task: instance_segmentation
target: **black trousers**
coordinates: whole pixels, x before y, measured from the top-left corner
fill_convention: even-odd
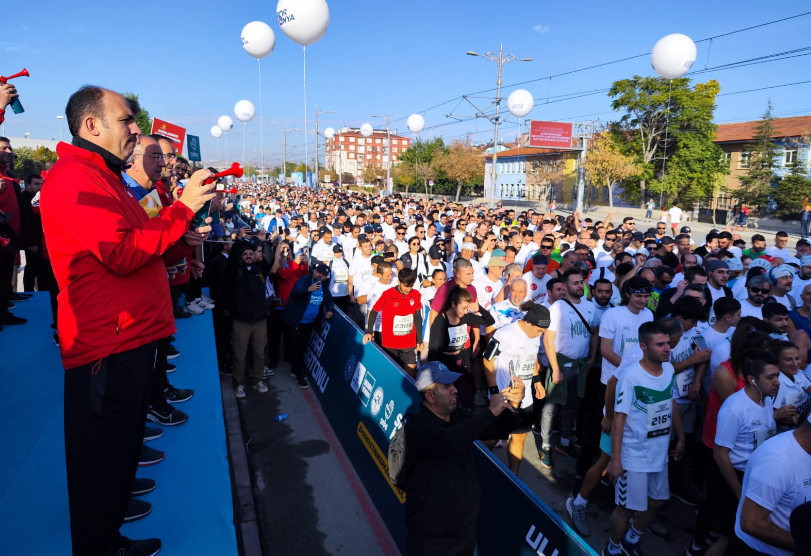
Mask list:
[[[12,291],[11,282],[14,270],[15,257],[16,253],[7,252],[0,248],[0,316],[8,312],[8,302]]]
[[[35,291],[35,286],[38,291],[45,291],[42,278],[42,268],[43,260],[41,254],[41,246],[36,254],[26,251],[26,261],[23,280],[24,287],[24,291],[29,292]]]
[[[304,361],[306,352],[314,324],[311,323],[307,324],[299,324],[297,328],[293,329],[289,325],[287,329],[289,331],[292,339],[294,357],[292,367],[293,373],[298,377],[306,377],[307,371]]]
[[[230,364],[232,322],[230,318],[223,316],[221,308],[215,308],[212,312],[216,348],[217,352],[218,369],[228,369]]]
[[[445,537],[439,538],[423,538],[418,535],[409,533],[407,539],[407,556],[474,556],[476,540],[476,529],[475,525],[459,527]]]
[[[170,285],[170,295],[171,297],[173,310],[179,308],[179,302],[181,295],[181,291],[184,285]]]
[[[601,424],[603,417],[602,411],[605,404],[606,387],[599,380],[601,370],[598,365],[590,369],[587,379],[586,395],[581,405],[586,406],[587,410],[583,429],[585,438],[581,440],[581,450],[576,465],[576,475],[582,478],[594,462],[594,458],[598,455],[601,432]],[[597,380],[595,385],[591,374],[596,374]]]
[[[65,371],[64,414],[65,448],[73,555],[78,556],[106,555],[116,550],[123,543],[120,533],[138,464],[145,426],[149,380],[155,363],[157,344],[153,343]]]
[[[157,341],[157,353],[154,368],[153,367],[150,383],[148,405],[157,408],[162,408],[167,404],[164,391],[168,386],[168,380],[166,370],[166,365],[168,361],[168,353],[170,345],[169,337]]]
[[[283,309],[279,308],[271,308],[268,314],[267,323],[267,348],[265,360],[265,365],[269,368],[274,369],[278,366],[281,356],[282,337],[284,348],[284,360],[293,364],[295,351],[293,335],[290,329],[282,320]]]
[[[54,274],[50,259],[43,259],[40,276],[40,291],[47,290],[50,296],[50,302],[54,328],[58,328],[58,301],[59,287]]]
[[[349,316],[348,314],[350,307],[349,295],[345,296],[339,297],[334,297],[334,302],[335,306],[339,308],[343,312]]]

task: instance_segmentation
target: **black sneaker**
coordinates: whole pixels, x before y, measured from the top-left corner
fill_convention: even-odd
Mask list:
[[[176,365],[167,362],[165,366],[165,372],[168,374],[175,372],[177,369]]]
[[[0,325],[21,325],[27,323],[27,319],[16,316],[10,313],[0,314]]]
[[[267,366],[264,366],[263,380],[264,379],[266,379],[275,374],[275,369],[271,368]]]
[[[555,452],[562,455],[572,461],[577,461],[578,455],[577,451],[571,443],[564,447],[559,443],[554,448]]]
[[[147,414],[147,420],[166,426],[175,426],[184,423],[188,420],[188,416],[181,411],[174,408],[167,403],[164,408],[149,407]]]
[[[168,340],[169,343],[172,343],[176,341],[176,339],[173,335],[169,337]]]
[[[16,309],[17,306],[13,303],[14,302],[9,301],[7,303],[7,309],[10,310]]]
[[[145,427],[144,437],[144,441],[149,441],[154,440],[163,436],[163,431],[161,428],[149,427]]]
[[[164,460],[165,456],[164,452],[150,448],[142,444],[138,467],[154,465]]]
[[[192,398],[194,394],[194,391],[190,389],[179,389],[169,385],[169,387],[164,390],[164,395],[168,403],[179,403],[184,402]]]
[[[125,524],[142,518],[148,515],[152,510],[152,504],[136,498],[130,498],[128,504],[124,521]]]
[[[25,302],[29,300],[30,298],[29,296],[25,296],[17,293],[16,292],[12,292],[8,299],[11,301]]]
[[[298,385],[301,389],[306,389],[310,387],[306,378],[306,377],[301,376],[303,377],[298,377],[297,376],[296,381]]]
[[[233,376],[233,372],[230,366],[226,365],[227,366],[222,367],[219,372],[223,375],[229,377]]]
[[[178,357],[180,353],[179,352],[174,346],[170,345],[169,348],[167,355],[167,359],[170,359],[168,360],[174,359]]]
[[[184,319],[191,318],[192,315],[186,311],[177,307],[175,307],[173,311],[173,315],[175,319]]]
[[[161,540],[152,538],[154,539],[131,541],[125,538],[126,544],[113,554],[113,556],[155,556],[161,550]]]
[[[156,488],[156,483],[153,479],[145,478],[139,478],[135,477],[131,491],[131,496],[138,496],[146,494],[152,491]]]

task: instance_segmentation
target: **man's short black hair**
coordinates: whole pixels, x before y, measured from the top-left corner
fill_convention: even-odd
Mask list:
[[[727,315],[732,315],[741,309],[741,302],[734,298],[720,297],[713,303],[713,309],[717,320]]]
[[[789,310],[785,306],[778,302],[773,300],[769,300],[766,304],[763,305],[762,310],[763,319],[766,320],[770,319],[775,316],[786,316],[789,314]]]
[[[104,103],[103,101],[105,89],[97,86],[85,85],[71,95],[65,109],[66,118],[68,123],[70,133],[75,137],[79,135],[83,120],[86,116],[91,115],[102,120],[102,122],[106,125],[104,118]]]
[[[627,223],[626,222],[634,220],[634,217],[628,216],[627,216],[623,218],[623,224]]]

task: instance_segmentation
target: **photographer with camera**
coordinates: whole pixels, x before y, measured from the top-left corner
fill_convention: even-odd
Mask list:
[[[273,264],[269,272],[269,278],[273,285],[276,294],[272,299],[267,321],[268,331],[267,335],[268,341],[267,357],[265,363],[265,378],[273,374],[279,362],[282,334],[284,338],[284,355],[287,362],[293,363],[294,351],[292,335],[289,328],[285,327],[282,316],[291,292],[297,280],[309,274],[309,268],[305,254],[293,255],[292,241],[285,239],[284,229],[281,236],[276,236],[273,241]]]

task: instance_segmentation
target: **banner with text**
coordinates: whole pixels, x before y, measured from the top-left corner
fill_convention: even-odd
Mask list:
[[[151,133],[163,136],[171,140],[175,145],[177,154],[182,157],[186,129],[162,120],[155,118],[153,120]]]
[[[187,142],[188,157],[190,161],[201,162],[200,142],[198,136],[188,135],[186,136]]]
[[[405,510],[405,493],[391,483],[388,474],[387,452],[391,438],[402,425],[404,416],[417,410],[420,398],[413,381],[385,354],[371,344],[362,345],[363,333],[337,308],[334,317],[314,330],[305,357],[315,390],[326,416],[393,537],[404,554],[406,541]],[[477,536],[477,555],[502,554],[560,556],[597,556],[594,552],[550,509],[479,443],[475,451],[476,468],[483,491]]]
[[[565,148],[571,148],[572,127],[571,123],[541,121],[532,120],[530,126],[530,147]]]

